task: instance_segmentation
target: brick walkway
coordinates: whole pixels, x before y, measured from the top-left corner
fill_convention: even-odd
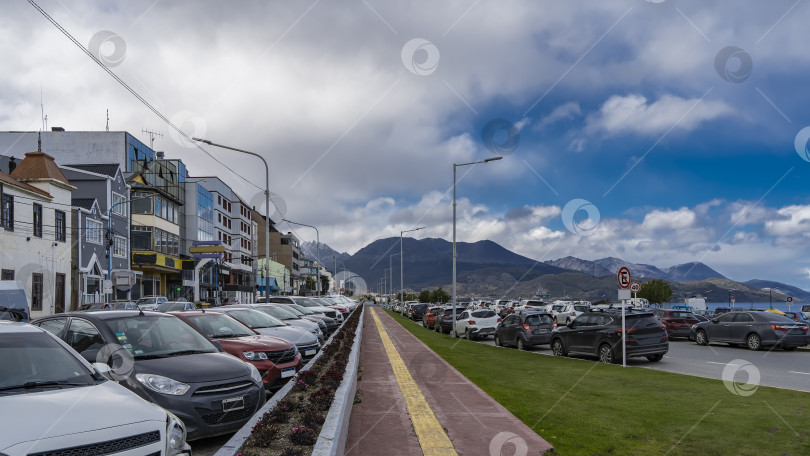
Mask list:
[[[361,345],[360,357],[362,373],[358,387],[363,402],[354,406],[351,416],[346,454],[350,456],[383,455],[502,455],[539,455],[552,448],[549,444],[447,363],[378,307],[369,305],[364,316],[364,335]],[[441,434],[446,435],[452,445],[442,445]],[[374,312],[387,337],[382,336],[373,314]]]

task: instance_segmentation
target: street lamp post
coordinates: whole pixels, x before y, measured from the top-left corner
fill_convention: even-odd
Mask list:
[[[393,273],[392,260],[393,256],[401,256],[401,253],[397,254],[393,254],[389,256],[389,261],[391,280],[391,290],[393,296]],[[403,301],[401,299],[400,303],[401,305]]]
[[[320,265],[321,267],[320,250],[319,231],[315,226],[297,222],[294,222],[287,219],[282,219],[282,220],[292,224],[313,228],[316,232],[316,246],[318,267],[316,268],[317,276],[317,285],[316,289],[319,297],[322,295],[321,290]]]
[[[266,207],[265,220],[266,224],[265,231],[265,259],[269,269],[270,256],[269,251],[270,225],[270,202],[269,179],[269,167],[266,159],[262,156],[256,153],[232,147],[214,143],[212,141],[194,137],[193,140],[204,143],[209,145],[226,149],[250,155],[257,157],[263,161],[266,173],[266,184],[265,193]],[[269,296],[269,278],[265,278],[265,297]]]
[[[400,258],[401,262],[400,269],[400,277],[401,281],[400,286],[401,290],[400,297],[400,302],[404,302],[404,267],[403,244],[403,233],[410,232],[420,230],[425,228],[424,226],[408,230],[404,230],[400,232]]]
[[[498,156],[478,161],[459,164],[453,163],[453,201],[452,205],[453,209],[453,255],[452,290],[453,298],[452,318],[454,322],[456,318],[457,294],[456,269],[457,252],[456,241],[456,174],[457,174],[456,170],[458,167],[477,164],[486,163],[502,159],[502,156]],[[452,336],[455,337],[454,331]]]

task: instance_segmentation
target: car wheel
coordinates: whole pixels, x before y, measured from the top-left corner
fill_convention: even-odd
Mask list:
[[[494,341],[496,346],[503,346],[503,345],[499,336],[496,334],[494,337]]]
[[[708,338],[704,330],[698,330],[696,334],[696,343],[699,345],[708,345]]]
[[[654,354],[656,355],[651,355],[647,356],[647,359],[651,362],[658,362],[662,360],[664,356],[664,354]]]
[[[561,339],[554,339],[551,345],[552,351],[555,356],[567,356],[567,354],[565,350],[564,345]]]
[[[465,330],[465,337],[469,340],[473,341],[475,340],[475,336],[468,330]]]
[[[605,363],[610,364],[614,363],[616,359],[614,351],[612,347],[607,344],[602,344],[599,349],[599,361]]]
[[[517,349],[523,351],[527,350],[527,347],[524,342],[522,338],[518,338],[516,341],[516,345]]]
[[[759,335],[755,333],[751,333],[746,339],[747,345],[750,350],[757,351],[761,349],[761,339]]]

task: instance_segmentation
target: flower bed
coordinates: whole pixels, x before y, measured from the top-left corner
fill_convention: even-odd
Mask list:
[[[349,422],[342,423],[345,410],[329,410],[352,400],[354,392],[358,353],[352,356],[353,348],[359,348],[355,342],[364,306],[360,305],[352,312],[338,331],[332,336],[319,355],[314,359],[268,402],[262,415],[251,420],[247,425],[252,427],[245,439],[241,430],[217,455],[268,456],[282,455],[286,456],[311,455],[318,441],[317,454],[337,454],[330,448],[340,443],[341,427],[345,427]],[[323,427],[323,432],[333,434],[326,438],[319,438]],[[337,393],[341,401],[334,401]],[[234,446],[233,440],[240,440]]]

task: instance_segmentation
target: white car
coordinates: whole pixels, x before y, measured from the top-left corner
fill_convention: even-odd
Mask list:
[[[590,306],[585,304],[566,304],[555,316],[558,325],[566,325],[572,321],[581,314],[590,310]]]
[[[532,311],[546,311],[546,304],[539,300],[522,300],[515,306],[514,313],[520,313]]]
[[[496,327],[503,320],[492,310],[483,309],[479,310],[464,310],[458,315],[453,327],[454,334],[458,337],[465,337],[470,340],[474,340],[480,337],[485,337],[490,335],[494,336]]]
[[[137,456],[156,454],[171,456],[182,454],[191,455],[191,450],[187,443],[185,426],[177,417],[164,409],[143,399],[117,383],[107,379],[105,375],[116,376],[106,364],[97,363],[92,366],[65,343],[47,331],[27,324],[0,322],[0,409],[6,411],[0,415],[0,455],[19,456],[34,454],[113,454],[120,456]],[[108,449],[115,444],[115,453]]]

